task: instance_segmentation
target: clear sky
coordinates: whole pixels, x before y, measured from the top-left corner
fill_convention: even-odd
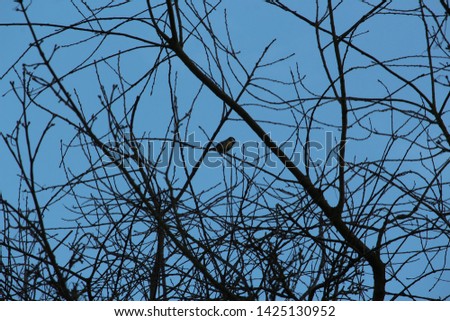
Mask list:
[[[275,42],[264,59],[266,63],[294,54],[286,60],[265,69],[260,77],[289,81],[291,72],[298,70],[303,79],[303,85],[317,94],[331,96],[331,92],[326,90],[329,84],[318,52],[313,29],[291,15],[284,13],[261,0],[231,1],[222,2],[213,21],[219,36],[226,38],[223,13],[226,9],[229,30],[235,50],[245,65],[252,66],[259,58],[263,50],[271,41]],[[353,43],[382,61],[404,56],[411,57],[398,62],[424,64],[425,43],[423,25],[418,17],[385,14],[370,20],[361,27]],[[18,82],[16,72],[20,74],[22,64],[36,63],[39,59],[36,49],[27,49],[32,40],[26,26],[0,26],[0,38],[4,45],[0,53],[0,132],[9,134],[16,124],[21,107],[11,88],[10,81]],[[60,76],[77,67],[138,45],[148,45],[138,41],[116,37],[107,38],[96,51],[92,50],[100,43],[98,38],[88,39],[90,35],[70,31],[45,39],[43,47],[49,55],[55,45],[60,46],[51,61]],[[186,134],[192,135],[203,146],[219,123],[223,104],[204,88],[197,98],[201,85],[179,62],[174,61],[173,67],[177,72],[177,97],[181,113],[186,112],[194,103],[195,107],[190,123],[183,123]],[[167,65],[164,64],[153,87],[140,85],[131,91],[126,99],[126,104],[132,104],[140,90],[144,90],[135,128],[141,137],[158,138],[164,136],[171,114],[166,111],[170,106],[170,97],[167,90]],[[359,68],[372,64],[370,60],[351,50],[346,56],[346,69],[356,68],[347,77],[347,95],[354,97],[382,97],[402,86],[400,82],[379,68]],[[358,110],[349,119],[354,126],[349,130],[348,159],[373,160],[381,158],[387,138],[375,137],[369,141],[363,139],[367,134],[363,127],[389,131],[391,119],[387,113],[376,113],[358,123]],[[41,170],[35,174],[44,187],[65,181],[65,175],[60,165],[61,157],[60,147],[70,142],[75,133],[66,125],[57,123],[42,145],[42,153],[37,161]],[[245,93],[239,101],[279,143],[290,139],[295,121],[289,109],[275,113],[269,108],[259,108],[251,95]],[[81,97],[86,115],[92,115],[102,107],[99,101],[100,86],[95,70],[92,66],[65,77],[64,83]],[[68,1],[32,1],[28,14],[33,22],[68,24],[83,19]],[[144,47],[120,56],[121,71],[125,80],[130,84],[141,78],[154,62],[159,49]],[[313,131],[311,139],[326,146],[327,130],[334,141],[338,139],[340,120],[335,111],[339,103],[330,101],[317,110],[316,116],[322,123],[315,124],[321,130]],[[4,143],[0,141],[0,191],[7,200],[17,199],[18,175],[17,168]],[[230,121],[225,124],[216,140],[234,136],[241,147],[244,143],[261,142],[234,112]],[[343,2],[335,18],[340,33],[348,29],[369,7],[362,1],[351,0]],[[112,58],[108,64],[102,63],[97,67],[104,87],[109,94],[114,85],[119,83],[115,69],[118,58]],[[10,1],[0,0],[0,24],[24,22],[23,14],[15,10],[17,3]],[[215,185],[222,176],[222,169],[202,168],[195,179],[199,187],[206,189]],[[117,30],[144,38],[155,35],[145,24],[125,24]],[[207,63],[204,50],[193,40],[187,42],[185,50],[207,71]],[[49,118],[48,114],[36,109],[30,109],[31,126],[36,133],[41,132]],[[393,159],[408,154],[412,157],[421,153],[420,149],[410,149],[405,140],[395,144],[390,154]],[[144,1],[132,1],[127,5],[109,14],[123,16],[145,10]],[[71,150],[67,161],[74,172],[81,172],[88,163]],[[50,225],[62,224],[67,204],[56,204],[49,220]],[[297,94],[292,88],[275,82],[272,88],[286,100],[295,99]],[[314,19],[315,1],[299,1],[296,9]],[[63,108],[52,94],[44,92],[38,98],[53,108]],[[240,86],[228,70],[224,72],[228,78],[231,94],[236,95]],[[412,79],[424,70],[418,68],[399,68],[406,78]],[[398,97],[421,102],[410,89],[402,89]],[[416,82],[427,95],[432,90],[429,81],[425,78]],[[105,119],[95,125],[99,135],[109,130]],[[435,297],[448,295],[448,288],[439,286],[433,289]],[[415,134],[420,124],[405,122],[403,132],[410,130]],[[53,27],[36,28],[41,38],[55,31]],[[406,1],[396,4],[406,10],[417,6],[416,1]],[[400,126],[407,118],[399,114],[394,117],[395,127]],[[333,204],[337,199],[337,191],[331,190],[325,194]],[[441,101],[448,91],[444,88],[437,91],[437,100]],[[276,100],[272,95],[254,88],[261,96]],[[302,98],[312,97],[306,90],[301,89]],[[317,151],[316,157],[325,158],[324,149]],[[42,66],[37,67],[41,75],[49,76]],[[385,195],[385,201],[392,201],[397,195]],[[429,6],[439,7],[439,1],[430,1]],[[435,159],[439,163],[449,157],[441,156]],[[333,55],[329,54],[330,65],[334,68]],[[277,126],[274,122],[283,122],[291,126]],[[240,156],[243,150],[236,148],[233,153]],[[62,110],[63,115],[73,117],[70,112]],[[429,128],[430,135],[434,135],[437,129]],[[432,174],[424,172],[425,180]],[[104,27],[116,22],[105,22]],[[293,179],[287,173],[283,176]],[[450,175],[447,169],[443,174]],[[9,69],[15,63],[15,69]],[[268,84],[262,78],[261,83]],[[404,184],[413,184],[412,180]],[[445,190],[448,196],[448,185]]]

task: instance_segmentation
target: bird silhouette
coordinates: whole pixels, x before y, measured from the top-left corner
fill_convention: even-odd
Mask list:
[[[236,141],[234,137],[230,137],[225,140],[216,144],[216,146],[211,150],[216,151],[221,154],[227,153],[231,148],[232,148]]]

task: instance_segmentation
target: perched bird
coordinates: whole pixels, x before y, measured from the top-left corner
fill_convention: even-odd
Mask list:
[[[230,137],[225,140],[219,143],[211,150],[216,151],[219,153],[222,154],[226,153],[232,148],[236,141],[234,137]]]

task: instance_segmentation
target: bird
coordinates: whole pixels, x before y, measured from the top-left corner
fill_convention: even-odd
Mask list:
[[[236,141],[234,137],[230,137],[225,140],[216,144],[216,145],[212,150],[222,154],[226,153],[232,148]]]

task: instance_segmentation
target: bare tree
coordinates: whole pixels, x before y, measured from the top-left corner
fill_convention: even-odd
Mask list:
[[[32,13],[37,3],[17,1],[17,21],[0,23],[2,30],[26,30],[31,43],[2,73],[2,82],[11,81],[2,98],[18,116],[2,129],[2,157],[8,172],[17,174],[17,184],[9,185],[0,200],[2,217],[1,244],[2,250],[0,295],[7,300],[166,300],[170,299],[275,300],[345,300],[448,299],[450,208],[449,169],[450,135],[448,123],[450,45],[446,35],[449,12],[448,1],[395,3],[388,1],[362,1],[358,4],[341,1],[307,1],[291,5],[284,1],[252,1],[251,5],[271,15],[260,19],[247,12],[247,22],[256,24],[265,46],[251,49],[239,37],[250,32],[240,21],[244,9],[219,1],[149,1],[144,2],[112,1],[93,7],[75,0],[61,6],[70,13],[64,22],[54,23]],[[410,52],[393,31],[410,22],[410,36],[417,41],[418,52]],[[233,149],[219,154],[214,149],[214,142],[231,135],[238,140]],[[281,33],[276,41],[263,33],[263,27]],[[306,48],[315,54],[306,60],[299,55]],[[286,21],[289,27],[277,26],[278,21]],[[388,29],[394,34],[379,38]],[[308,72],[310,64],[321,69]]]

